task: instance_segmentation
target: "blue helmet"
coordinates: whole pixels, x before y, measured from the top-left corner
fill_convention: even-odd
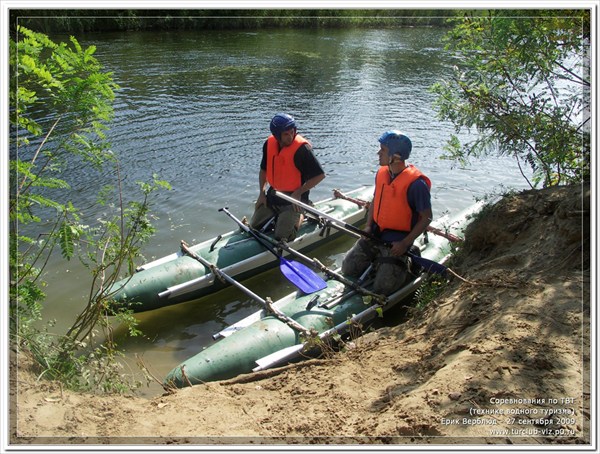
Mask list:
[[[285,113],[277,113],[272,119],[270,123],[270,130],[274,137],[279,141],[281,137],[281,133],[291,128],[296,128],[296,124],[295,119],[291,116]]]
[[[397,130],[391,130],[386,132],[378,139],[380,143],[388,147],[390,158],[395,154],[398,154],[402,160],[407,160],[410,155],[412,148],[412,143],[410,139],[405,135],[401,132]]]

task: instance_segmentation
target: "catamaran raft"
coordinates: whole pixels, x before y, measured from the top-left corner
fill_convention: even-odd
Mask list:
[[[412,274],[403,287],[387,297],[372,292],[372,276],[367,273],[356,281],[348,279],[336,271],[328,270],[315,259],[311,259],[298,252],[290,251],[296,257],[322,271],[327,277],[322,288],[309,294],[299,291],[274,302],[253,293],[215,266],[211,268],[213,273],[230,282],[263,304],[264,308],[217,333],[213,337],[220,340],[175,367],[164,380],[164,387],[184,387],[211,381],[228,379],[239,375],[270,368],[301,358],[320,344],[344,333],[355,323],[365,323],[396,305],[415,291],[423,282],[429,273],[443,273],[446,269],[443,263],[448,259],[452,241],[457,241],[466,226],[471,215],[481,209],[481,204],[476,204],[451,218],[441,218],[428,230],[438,234],[427,236],[421,236],[416,243],[421,253],[412,256]],[[312,212],[322,220],[334,224],[350,233],[359,234],[360,230],[333,218],[313,208]],[[194,259],[211,266],[201,256]]]

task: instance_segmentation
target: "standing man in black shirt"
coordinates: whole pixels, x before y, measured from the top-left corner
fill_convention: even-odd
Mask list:
[[[274,216],[276,217],[275,232],[275,238],[279,240],[292,241],[296,236],[303,219],[303,214],[298,207],[275,196],[273,191],[279,191],[285,193],[298,200],[309,203],[309,191],[322,181],[325,177],[324,171],[315,156],[310,143],[303,137],[297,133],[297,126],[293,117],[285,113],[278,113],[272,119],[270,123],[271,134],[264,143],[259,175],[259,194],[250,224],[254,228],[260,229],[264,224]],[[266,192],[267,183],[269,187]]]

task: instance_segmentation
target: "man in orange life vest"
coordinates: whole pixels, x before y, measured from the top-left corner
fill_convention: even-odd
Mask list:
[[[279,240],[291,241],[295,238],[303,218],[301,210],[296,206],[275,196],[274,190],[282,192],[305,203],[309,203],[309,191],[326,177],[320,164],[314,155],[311,144],[307,140],[297,133],[296,123],[293,117],[285,113],[278,113],[272,119],[270,123],[271,134],[264,143],[259,175],[259,194],[250,224],[254,228],[259,229],[272,218],[276,216],[274,237]],[[268,192],[264,192],[268,182],[269,187]]]
[[[376,292],[388,295],[399,289],[407,279],[411,261],[405,254],[411,247],[416,238],[424,232],[432,219],[430,191],[431,181],[414,166],[406,163],[412,149],[412,143],[407,136],[396,130],[386,131],[379,139],[380,147],[378,154],[380,167],[377,173],[374,197],[369,209],[365,230],[380,238],[385,242],[392,244],[392,248],[364,239],[359,239],[343,259],[342,272],[347,275],[359,277],[372,262],[376,268],[374,287]]]

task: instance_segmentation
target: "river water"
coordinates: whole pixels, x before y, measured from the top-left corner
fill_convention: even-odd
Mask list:
[[[96,57],[120,86],[115,103],[115,119],[108,133],[114,151],[119,157],[125,195],[132,198],[136,190],[135,180],[148,181],[154,173],[171,183],[173,189],[155,198],[153,207],[157,234],[144,249],[145,262],[175,252],[182,239],[192,244],[234,229],[235,225],[217,209],[226,206],[237,216],[250,216],[257,193],[261,146],[268,134],[269,118],[282,110],[296,117],[300,133],[309,139],[328,177],[311,194],[312,201],[330,197],[333,187],[346,191],[361,185],[372,185],[377,165],[378,137],[387,129],[400,129],[413,140],[411,161],[431,178],[434,217],[458,211],[487,194],[510,188],[524,188],[527,184],[511,159],[491,157],[463,167],[442,158],[444,143],[454,131],[452,125],[437,120],[428,87],[449,76],[454,60],[442,47],[443,30],[425,28],[375,29],[143,32],[105,33],[78,37],[83,46],[96,45]],[[138,315],[143,336],[129,339],[121,327],[116,327],[116,339],[127,355],[128,370],[139,375],[133,356],[137,353],[156,376],[162,377],[174,367],[212,342],[212,334],[260,307],[235,289],[227,289],[211,297]],[[75,261],[67,262],[55,257],[44,276],[48,282],[45,318],[57,320],[56,332],[63,332],[84,307],[91,279],[87,271]],[[95,202],[100,186],[115,180],[109,171],[100,174],[81,166],[70,169],[73,203],[96,215],[104,209]],[[294,290],[276,269],[245,282],[256,293],[276,299]],[[354,240],[346,238],[314,253],[328,264],[337,265]],[[151,394],[161,391],[155,384],[143,392]]]

